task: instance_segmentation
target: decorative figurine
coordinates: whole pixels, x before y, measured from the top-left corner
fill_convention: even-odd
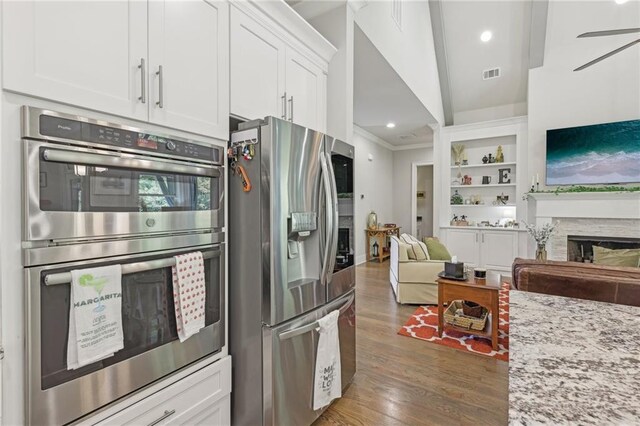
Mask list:
[[[497,149],[496,158],[496,163],[503,163],[504,161],[504,157],[503,150],[501,145],[499,145]]]
[[[495,156],[494,158],[490,152],[488,155],[488,159],[489,163],[495,163],[496,161]]]
[[[487,164],[489,161],[488,157],[485,155],[482,159],[482,163],[485,164]]]
[[[461,144],[453,144],[451,148],[452,151],[454,156],[454,161],[455,165],[459,165],[461,164],[464,157],[464,154],[465,146]]]
[[[451,197],[451,204],[454,205],[459,205],[463,204],[463,198],[458,192],[458,190],[455,190],[454,194]]]
[[[462,184],[465,185],[471,185],[472,183],[472,177],[469,175],[464,175]]]

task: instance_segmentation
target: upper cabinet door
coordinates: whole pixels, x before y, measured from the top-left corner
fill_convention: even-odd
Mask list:
[[[321,69],[295,50],[290,48],[287,50],[286,71],[287,107],[288,119],[299,125],[320,131],[325,131],[326,103],[326,77]]]
[[[146,120],[148,116],[147,104],[143,102],[142,94],[144,81],[140,63],[147,58],[147,3],[137,1],[100,1],[96,2],[62,1],[32,1],[3,2],[2,28],[4,41],[3,46],[3,88],[9,90],[127,117]]]
[[[162,125],[217,138],[228,140],[229,71],[228,46],[228,3],[221,1],[149,1],[149,41],[150,121]]]
[[[230,37],[231,74],[230,79],[231,94],[230,113],[249,120],[271,116],[285,119],[285,43],[256,21],[232,6],[230,20],[231,24]]]

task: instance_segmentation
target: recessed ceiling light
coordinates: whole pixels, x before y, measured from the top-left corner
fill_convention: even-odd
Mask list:
[[[481,41],[486,42],[490,41],[492,37],[492,32],[490,31],[483,31],[480,37]],[[618,1],[620,0],[615,0]]]
[[[386,127],[389,128],[393,128],[397,125],[395,124],[396,123],[390,122],[386,124]]]
[[[627,2],[629,0],[615,0],[615,3],[619,5],[621,5]]]

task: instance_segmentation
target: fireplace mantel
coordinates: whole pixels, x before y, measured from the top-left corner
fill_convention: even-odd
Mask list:
[[[530,193],[528,204],[528,220],[538,226],[555,221],[558,225],[547,246],[550,260],[567,260],[567,235],[591,235],[605,237],[625,237],[640,238],[640,192],[584,192],[582,193]],[[530,247],[528,253],[532,253],[535,247]]]
[[[529,193],[529,217],[538,219],[545,218],[595,218],[618,219],[640,219],[640,192],[578,192],[576,193]]]

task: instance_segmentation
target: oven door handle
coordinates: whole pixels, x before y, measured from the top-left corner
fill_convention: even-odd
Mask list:
[[[175,266],[175,258],[173,257],[166,258],[142,262],[130,263],[122,265],[122,274],[124,275],[165,268],[171,266]],[[70,272],[45,275],[44,278],[44,282],[46,286],[56,285],[69,283],[73,280]],[[213,249],[202,252],[204,260],[219,257],[222,252],[220,248]]]
[[[44,149],[42,155],[45,161],[76,164],[83,164],[95,166],[123,168],[175,173],[179,174],[203,176],[214,177],[218,177],[222,174],[217,167],[202,165],[190,165],[158,159],[150,160],[134,157],[128,157],[116,155],[106,155],[83,152],[53,149]]]

